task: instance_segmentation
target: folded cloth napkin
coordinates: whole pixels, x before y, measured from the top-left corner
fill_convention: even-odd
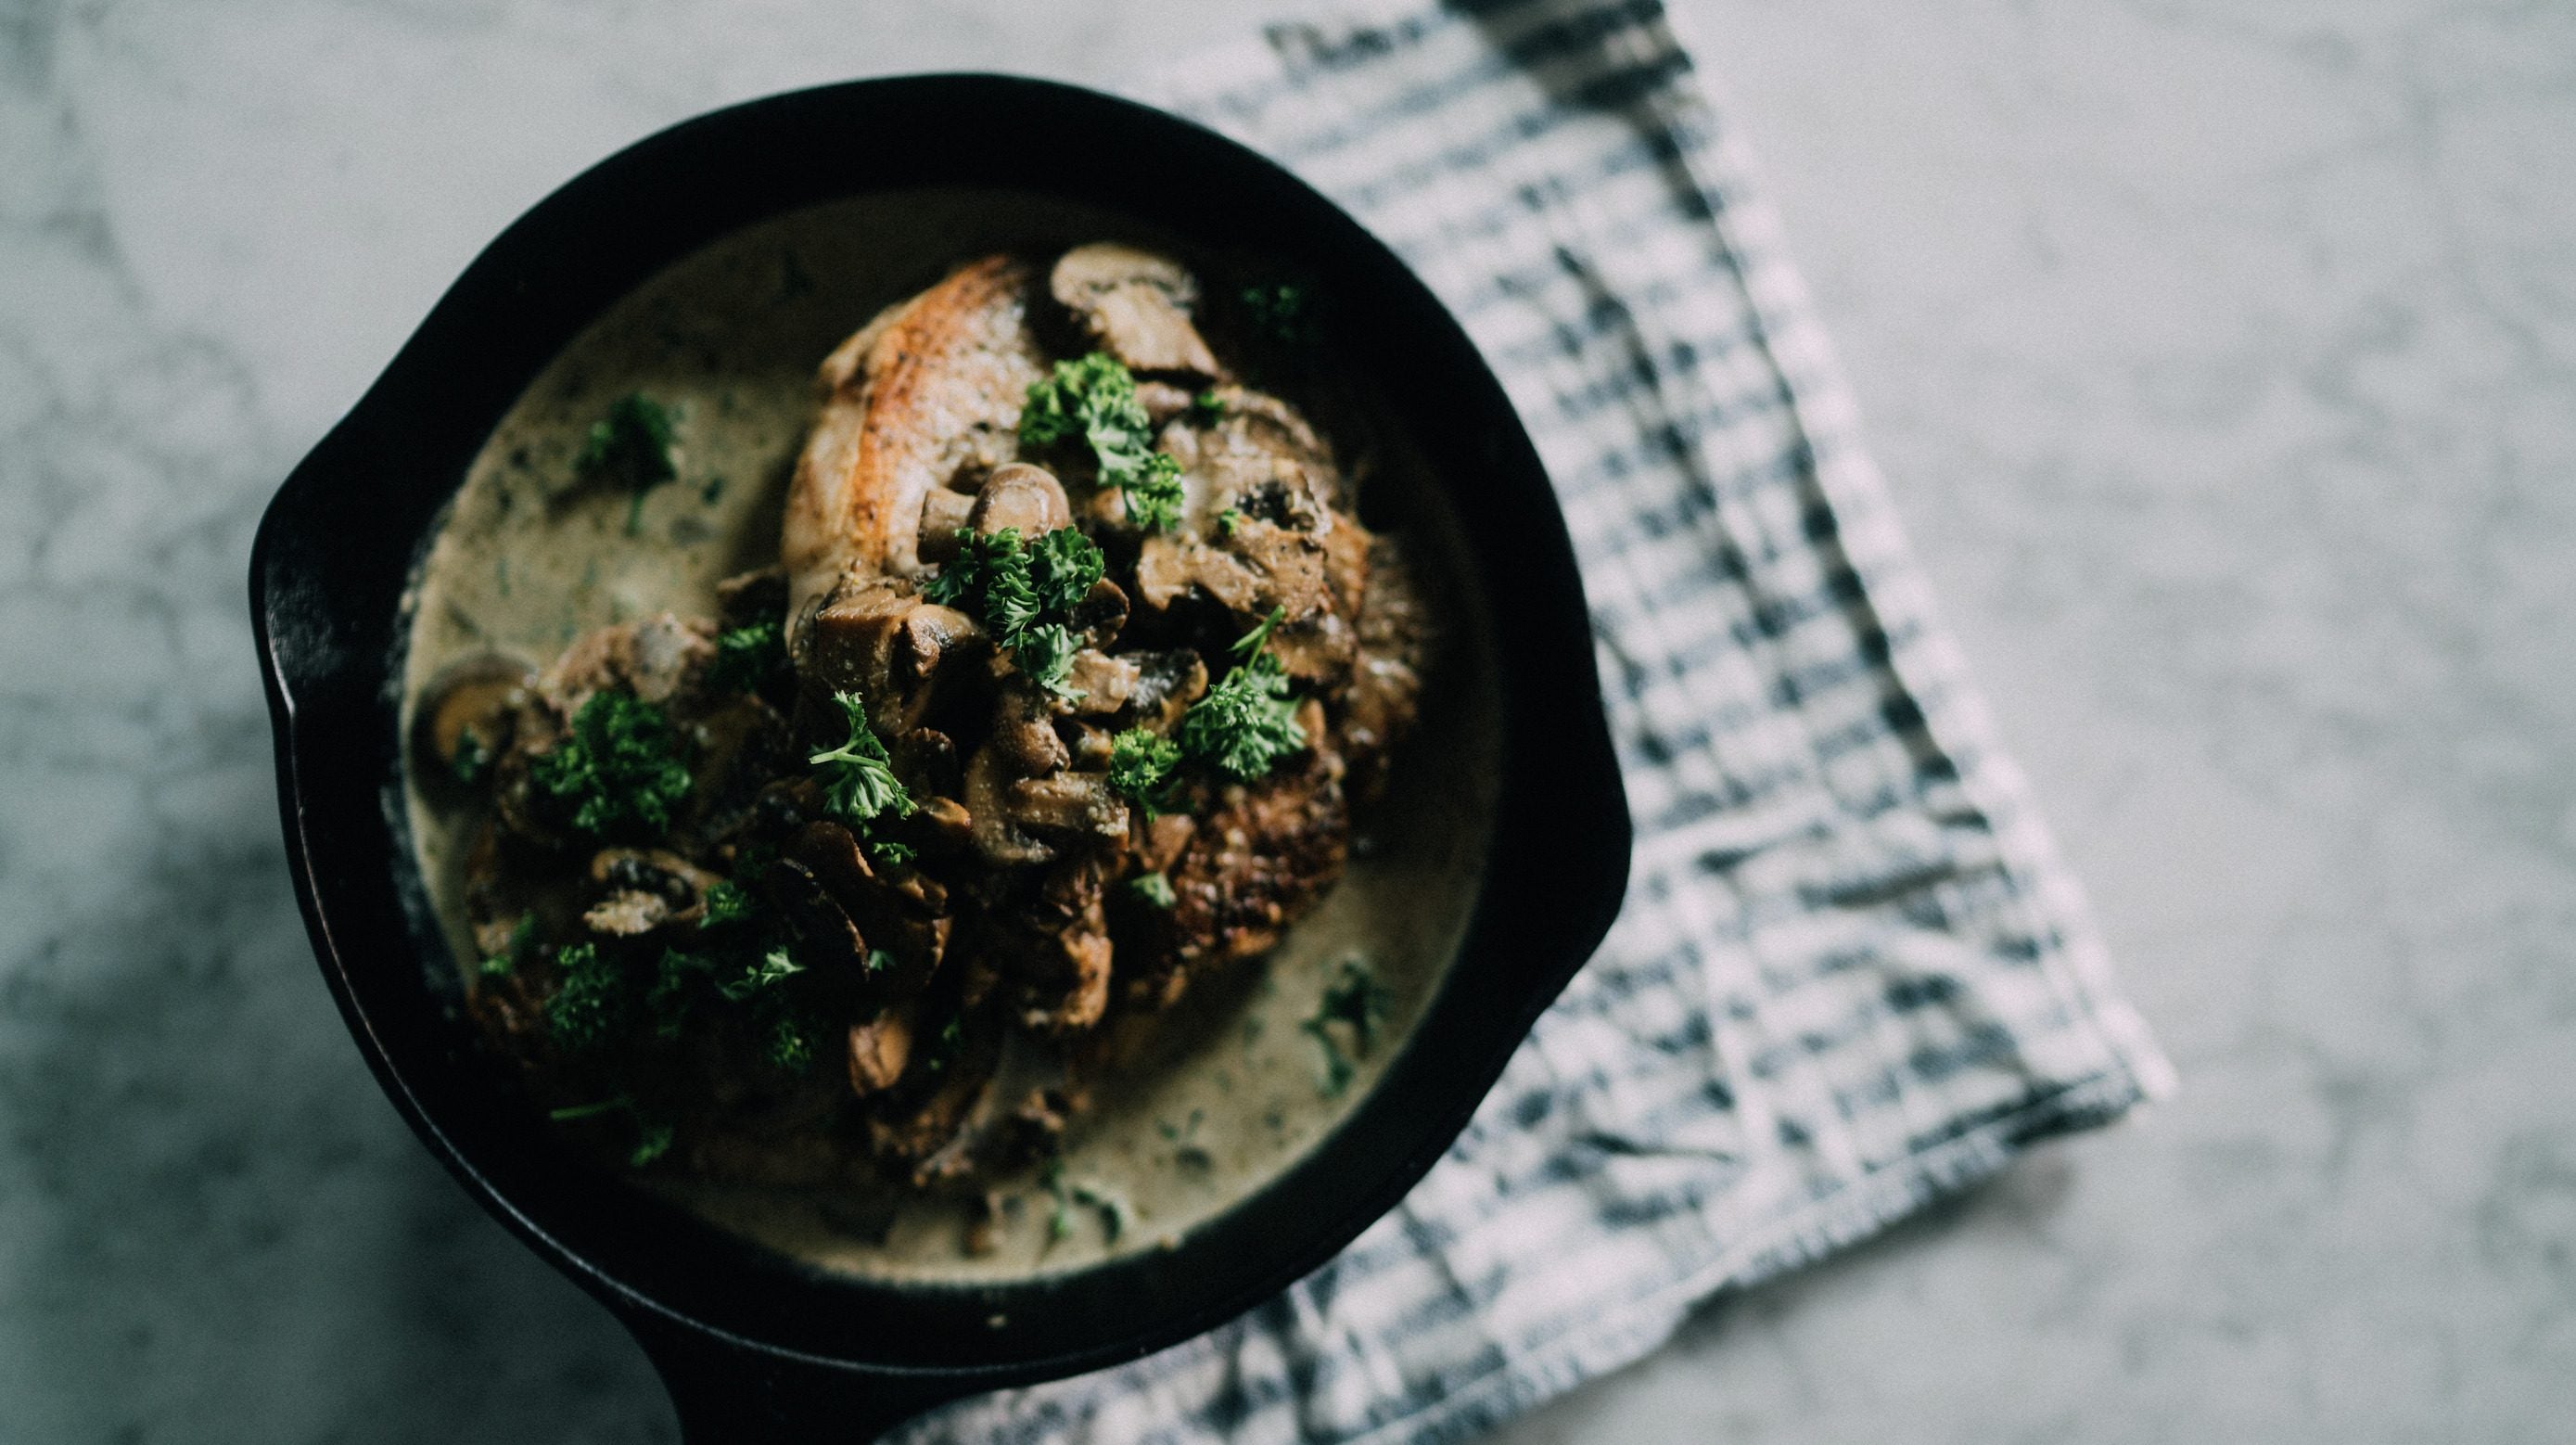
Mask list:
[[[1607,943],[1546,1015],[1456,1145],[1400,1206],[1304,1282],[1215,1332],[1127,1366],[952,1406],[904,1438],[1100,1442],[1425,1440],[1469,1435],[1655,1347],[1698,1299],[1814,1259],[2002,1166],[2032,1140],[2103,1123],[2168,1085],[2170,1069],[2110,979],[2099,939],[1931,613],[1768,213],[1654,0],[1498,0],[1289,28],[1188,66],[1147,94],[1287,163],[1389,241],[1458,316],[1509,390],[1561,497],[1586,579],[1610,716],[1637,828],[1631,892]]]

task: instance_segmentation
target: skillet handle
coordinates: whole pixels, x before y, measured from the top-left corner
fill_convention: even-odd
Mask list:
[[[619,1312],[661,1378],[677,1412],[683,1445],[860,1445],[874,1441],[916,1415],[970,1392],[952,1383],[899,1374],[845,1368],[743,1347],[664,1320],[626,1316]]]

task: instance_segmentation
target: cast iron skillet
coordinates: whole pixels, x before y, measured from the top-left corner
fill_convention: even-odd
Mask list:
[[[251,598],[274,725],[287,853],[322,970],[382,1086],[426,1143],[497,1218],[625,1321],[664,1377],[692,1443],[867,1437],[918,1411],[975,1392],[1098,1368],[1162,1348],[1232,1317],[1323,1262],[1399,1199],[1451,1143],[1530,1025],[1596,947],[1624,891],[1631,830],[1603,718],[1581,585],[1547,478],[1503,391],[1453,319],[1384,245],[1285,170],[1208,131],[1152,109],[1064,85],[982,74],[850,82],[743,104],[666,130],[593,167],[513,224],[458,280],[368,393],[289,477],[267,512],[252,557]],[[992,1285],[899,1286],[834,1277],[721,1233],[573,1159],[485,1063],[457,1006],[456,966],[420,899],[402,813],[397,720],[402,590],[470,460],[524,387],[591,319],[662,267],[735,230],[794,208],[875,190],[962,183],[1048,193],[1126,213],[1215,249],[1254,251],[1309,272],[1335,303],[1337,351],[1367,370],[1457,497],[1500,642],[1505,770],[1490,861],[1460,958],[1380,1084],[1307,1159],[1180,1242],[1063,1277]]]

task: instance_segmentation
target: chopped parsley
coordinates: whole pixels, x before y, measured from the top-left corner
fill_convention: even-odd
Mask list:
[[[826,770],[825,808],[848,823],[863,825],[890,811],[897,817],[908,816],[915,808],[908,791],[894,773],[887,750],[869,725],[863,699],[845,690],[834,695],[846,716],[850,736],[842,745],[811,754],[809,764]]]
[[[494,760],[492,752],[476,729],[469,725],[460,732],[451,766],[453,774],[460,783],[470,787],[482,781]]]
[[[1237,506],[1229,505],[1220,512],[1216,519],[1219,530],[1224,536],[1232,537],[1246,518],[1246,514]]]
[[[1336,1096],[1345,1090],[1357,1071],[1352,1053],[1346,1052],[1330,1026],[1338,1023],[1349,1029],[1357,1056],[1364,1057],[1373,1049],[1384,1022],[1389,995],[1368,964],[1357,956],[1343,959],[1333,981],[1324,989],[1315,1013],[1301,1022],[1301,1028],[1316,1040],[1324,1055],[1326,1072],[1318,1087],[1326,1096]]]
[[[663,711],[624,692],[603,690],[592,695],[575,716],[570,737],[532,763],[530,776],[537,788],[569,813],[570,827],[597,838],[623,831],[662,833],[672,824],[672,808],[690,793],[691,777],[679,754],[679,740]]]
[[[718,655],[709,675],[710,683],[720,691],[743,693],[757,692],[784,674],[788,664],[782,623],[769,619],[719,633],[716,643]]]
[[[1126,516],[1131,523],[1146,532],[1170,532],[1180,523],[1185,492],[1177,459],[1160,451],[1150,454],[1141,472],[1124,486],[1121,497]]]
[[[1240,294],[1243,309],[1254,330],[1266,339],[1284,347],[1301,348],[1311,344],[1316,337],[1316,310],[1311,292],[1300,284],[1281,282],[1246,287]]]
[[[721,984],[718,991],[729,1001],[743,1002],[803,971],[802,966],[796,963],[784,947],[770,949],[760,961],[736,977]]]
[[[787,1072],[802,1074],[810,1071],[815,1061],[814,1042],[803,1021],[791,1013],[783,1013],[773,1020],[765,1042],[764,1055],[772,1065]]]
[[[675,418],[670,410],[640,391],[625,395],[612,403],[605,417],[591,426],[576,462],[576,470],[584,479],[626,489],[631,494],[626,528],[630,536],[637,529],[643,497],[649,490],[677,478]]]
[[[1044,533],[1030,549],[1029,579],[1039,615],[1065,615],[1081,604],[1102,577],[1106,562],[1097,546],[1076,529],[1068,527]]]
[[[1222,417],[1226,411],[1225,399],[1214,389],[1200,391],[1193,399],[1192,406],[1199,419],[1212,421]]]
[[[485,958],[480,962],[479,971],[484,977],[501,977],[513,975],[517,965],[526,955],[533,939],[536,919],[534,913],[523,915],[512,930],[499,953]]]
[[[1181,750],[1191,759],[1220,769],[1240,780],[1253,781],[1267,775],[1281,759],[1304,749],[1309,743],[1295,717],[1296,705],[1289,697],[1286,670],[1265,645],[1285,610],[1275,609],[1265,621],[1233,645],[1233,651],[1246,658],[1186,711],[1176,734]]]
[[[1129,888],[1142,900],[1156,908],[1168,911],[1177,905],[1177,896],[1166,874],[1159,870],[1139,875],[1129,881]]]
[[[986,537],[960,528],[958,554],[924,585],[924,595],[934,603],[972,608],[1011,655],[1018,669],[1044,690],[1070,696],[1066,682],[1079,639],[1063,621],[1101,578],[1105,564],[1098,547],[1075,528],[1060,528],[1042,535],[1033,546],[1024,546],[1016,528],[1004,528]]]
[[[1079,698],[1080,694],[1068,686],[1068,680],[1074,654],[1079,648],[1078,640],[1069,628],[1059,623],[1045,623],[1027,629],[1012,646],[1013,663],[1033,682],[1049,693],[1070,698]]]
[[[630,1097],[622,1094],[594,1103],[556,1108],[549,1111],[549,1118],[557,1123],[571,1122],[623,1112],[633,1117],[637,1128],[638,1139],[629,1156],[628,1166],[641,1169],[666,1154],[674,1141],[675,1130],[670,1124],[646,1119]]]
[[[639,1139],[628,1159],[629,1167],[640,1169],[654,1162],[667,1153],[674,1141],[674,1127],[666,1123],[646,1123],[639,1120]]]
[[[1129,1227],[1134,1212],[1125,1199],[1107,1187],[1092,1181],[1072,1181],[1066,1177],[1061,1159],[1051,1159],[1039,1182],[1053,1198],[1048,1221],[1048,1245],[1066,1240],[1073,1234],[1076,1205],[1094,1209],[1101,1222],[1105,1242],[1114,1246]]]
[[[1113,738],[1107,777],[1113,789],[1146,809],[1149,818],[1166,806],[1172,775],[1183,756],[1179,745],[1137,726],[1123,731]]]
[[[594,1049],[608,1042],[623,1024],[628,1002],[626,980],[611,956],[602,952],[596,944],[585,942],[563,948],[555,958],[561,979],[545,1010],[552,1037],[569,1049],[582,1050]]]
[[[701,928],[713,928],[750,920],[754,911],[751,897],[741,886],[729,880],[719,880],[709,887],[704,896],[704,912],[700,921]]]
[[[1254,629],[1230,644],[1229,651],[1238,658],[1249,659],[1266,647],[1271,637],[1286,616],[1284,604],[1274,607]]]
[[[1135,377],[1108,352],[1094,352],[1080,358],[1056,363],[1048,376],[1030,386],[1019,426],[1022,447],[1035,451],[1079,437],[1093,454],[1100,486],[1121,488],[1129,520],[1149,531],[1165,531],[1177,522],[1180,493],[1177,464],[1152,448],[1152,420],[1137,396]]]

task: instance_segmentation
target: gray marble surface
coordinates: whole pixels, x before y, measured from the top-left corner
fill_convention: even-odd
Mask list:
[[[1685,0],[1680,13],[1752,136],[1950,618],[2100,907],[2128,983],[2185,1072],[2182,1096],[2121,1128],[2049,1149],[1989,1187],[1822,1268],[1708,1308],[1664,1352],[1505,1431],[1508,1442],[2563,1440],[2576,1400],[2576,659],[2576,11],[2556,5]],[[1237,32],[1254,14],[1201,3],[562,3],[485,0],[0,0],[0,948],[0,1442],[664,1441],[672,1432],[642,1360],[603,1316],[490,1225],[424,1156],[369,1082],[314,974],[282,873],[241,579],[257,508],[485,238],[553,184],[634,135],[718,102],[855,73],[986,65],[1101,80]]]

